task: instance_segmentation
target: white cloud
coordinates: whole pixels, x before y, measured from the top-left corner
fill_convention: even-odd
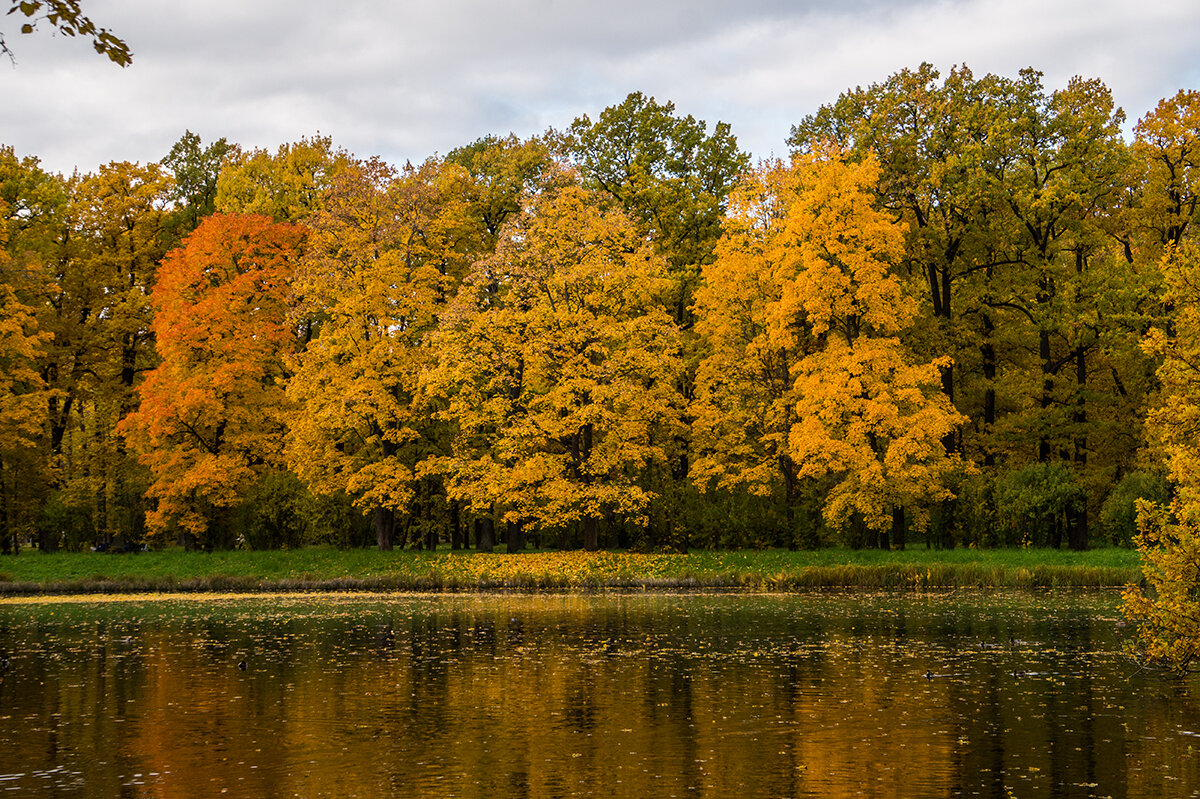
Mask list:
[[[271,147],[320,130],[353,152],[400,162],[447,150],[489,133],[532,134],[619,101],[630,91],[641,90],[701,119],[730,121],[743,146],[760,156],[783,153],[790,125],[851,86],[878,81],[900,68],[930,61],[944,70],[964,61],[976,71],[1011,74],[1028,65],[1044,70],[1048,88],[1063,85],[1074,73],[1102,78],[1133,119],[1199,76],[1200,6],[1175,0],[1148,0],[1133,7],[1123,0],[1018,0],[806,2],[772,0],[736,5],[716,0],[616,0],[606,3],[529,0],[504,3],[458,0],[439,3],[362,0],[338,4],[276,0],[95,0],[88,12],[131,43],[135,65],[123,71],[92,53],[86,43],[47,35],[8,36],[20,59],[16,69],[0,68],[0,140],[60,171],[89,170],[108,160],[151,160],[162,156],[186,127],[210,140],[221,135],[247,146]]]

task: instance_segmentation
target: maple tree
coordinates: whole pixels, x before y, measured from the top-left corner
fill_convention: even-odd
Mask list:
[[[139,386],[140,406],[119,425],[155,478],[147,494],[159,503],[146,519],[152,532],[158,535],[175,523],[201,540],[224,510],[236,505],[265,468],[280,466],[286,411],[284,358],[300,344],[289,319],[289,283],[304,242],[304,230],[258,215],[217,215],[209,216],[162,264],[153,296],[155,310],[154,329],[162,361]]]
[[[873,188],[879,178],[879,164],[871,157],[849,164],[836,149],[818,150],[795,164],[797,183],[775,260],[794,263],[795,277],[784,286],[775,325],[804,324],[817,345],[794,365],[795,421],[788,432],[788,444],[799,478],[833,476],[836,481],[826,498],[825,516],[842,527],[860,521],[873,530],[903,529],[897,522],[899,509],[914,511],[918,523],[927,504],[952,495],[945,483],[961,464],[943,448],[942,440],[964,421],[940,390],[939,361],[915,362],[899,337],[916,317],[916,304],[890,269],[902,255],[903,229],[889,214],[875,207]]]
[[[677,428],[679,408],[673,385],[680,368],[677,332],[659,303],[669,285],[663,263],[620,209],[604,209],[601,197],[575,184],[564,172],[506,223],[494,255],[475,264],[434,339],[440,358],[427,380],[430,392],[446,403],[441,415],[456,426],[452,455],[429,460],[427,467],[444,475],[450,495],[466,502],[476,513],[488,513],[499,501],[503,520],[542,531],[581,524],[584,548],[597,549],[599,521],[609,514],[641,520],[652,495],[638,483],[639,472],[664,459],[663,443]]]
[[[362,509],[374,512],[378,546],[391,549],[396,516],[404,516],[414,499],[417,481],[416,465],[426,450],[429,419],[418,404],[418,378],[432,354],[425,340],[435,324],[436,309],[464,271],[471,255],[461,247],[469,229],[464,169],[430,160],[419,169],[396,171],[377,160],[352,163],[336,177],[322,209],[309,218],[312,242],[295,280],[302,307],[314,315],[313,336],[298,359],[288,393],[296,407],[289,438],[289,461],[296,473],[318,492],[345,491]]]
[[[1148,414],[1147,425],[1164,460],[1175,491],[1169,507],[1139,501],[1137,546],[1142,556],[1143,571],[1150,590],[1132,587],[1125,593],[1125,612],[1137,626],[1137,640],[1142,656],[1181,672],[1192,668],[1200,655],[1200,530],[1200,448],[1196,444],[1200,432],[1200,248],[1192,237],[1183,237],[1178,246],[1168,245],[1161,262],[1166,284],[1165,300],[1173,309],[1169,324],[1151,329],[1143,345],[1162,360],[1157,373],[1162,384],[1161,397]]]
[[[689,477],[704,490],[745,491],[757,496],[779,495],[781,487],[790,543],[794,542],[794,511],[799,489],[797,468],[788,439],[796,418],[795,366],[812,351],[816,343],[806,325],[791,315],[784,298],[803,265],[797,259],[785,257],[786,221],[796,187],[796,173],[778,161],[761,164],[732,191],[722,239],[717,243],[715,260],[702,269],[702,282],[695,295],[696,329],[704,355],[696,371],[692,431],[695,454]]]

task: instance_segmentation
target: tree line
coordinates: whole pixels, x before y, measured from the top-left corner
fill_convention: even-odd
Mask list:
[[[1009,78],[922,66],[845,93],[793,126],[789,159],[752,162],[725,123],[710,126],[642,94],[534,138],[488,136],[414,166],[354,157],[319,135],[265,151],[185,134],[158,163],[110,163],[89,174],[51,175],[33,158],[0,146],[0,540],[4,549],[181,544],[195,547],[392,546],[646,548],[786,546],[1087,546],[1096,539],[1126,545],[1135,537],[1135,500],[1166,505],[1182,458],[1195,457],[1186,400],[1195,393],[1192,341],[1200,93],[1184,90],[1145,115],[1123,139],[1124,116],[1101,81],[1077,79],[1050,91],[1033,69]]]

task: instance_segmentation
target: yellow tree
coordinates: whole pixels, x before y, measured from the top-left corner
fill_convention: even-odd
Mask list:
[[[775,241],[767,257],[793,271],[767,321],[776,331],[802,324],[814,340],[813,350],[798,361],[793,370],[796,420],[788,434],[788,446],[800,478],[833,478],[824,510],[829,521],[842,526],[863,524],[874,531],[903,530],[903,509],[914,510],[918,521],[927,505],[952,496],[945,483],[960,461],[946,452],[942,440],[964,421],[940,391],[939,361],[916,363],[899,338],[916,318],[916,303],[889,269],[903,254],[903,230],[891,216],[876,207],[873,196],[880,169],[873,156],[851,164],[833,149],[818,148],[794,163],[795,183],[782,234]]]
[[[1181,90],[1174,97],[1160,101],[1156,108],[1139,121],[1134,129],[1135,141],[1132,148],[1137,162],[1143,171],[1140,204],[1132,227],[1148,234],[1152,244],[1160,246],[1179,245],[1188,232],[1200,206],[1200,90]]]
[[[303,244],[304,230],[262,216],[217,214],[209,217],[163,263],[153,297],[155,311],[154,328],[162,361],[139,387],[141,406],[120,425],[156,478],[148,493],[159,502],[147,520],[152,532],[160,533],[174,524],[201,540],[228,509],[238,504],[249,486],[265,468],[280,465],[286,412],[284,359],[299,346],[289,318],[290,281]],[[228,530],[218,528],[212,535],[229,537]]]
[[[298,358],[288,393],[295,405],[289,437],[289,462],[298,475],[319,493],[347,492],[364,511],[373,512],[379,548],[391,549],[396,514],[405,514],[414,498],[417,462],[428,450],[430,419],[417,403],[418,378],[432,354],[426,339],[435,324],[435,313],[465,270],[472,247],[466,213],[465,170],[435,161],[399,172],[377,160],[353,163],[335,178],[322,210],[310,217],[311,243],[296,280],[302,315],[312,320],[312,338]]]
[[[1170,510],[1140,502],[1138,546],[1149,591],[1131,587],[1125,594],[1125,613],[1137,624],[1137,639],[1144,657],[1181,672],[1193,668],[1200,656],[1200,445],[1200,314],[1200,246],[1186,237],[1178,247],[1169,246],[1161,264],[1167,289],[1163,300],[1174,310],[1167,325],[1150,330],[1143,347],[1162,359],[1157,373],[1162,385],[1160,402],[1148,414],[1147,427],[1168,468],[1168,476],[1177,489]]]
[[[21,491],[21,483],[30,484],[31,473],[45,463],[37,454],[44,442],[46,404],[49,396],[38,370],[39,362],[50,334],[39,331],[34,308],[22,301],[17,292],[21,281],[14,265],[5,248],[7,233],[0,227],[0,553],[17,552],[17,534],[31,531],[32,508],[27,501],[27,492]],[[6,204],[0,199],[0,212]]]
[[[259,149],[243,151],[235,147],[223,155],[225,160],[216,184],[215,209],[227,213],[263,214],[281,222],[300,222],[318,209],[336,174],[347,166],[351,157],[343,150],[335,149],[329,137],[316,136],[280,146],[275,154]]]
[[[560,175],[554,186],[527,201],[525,208],[505,225],[495,255],[476,264],[443,321],[436,342],[440,356],[436,371],[427,378],[431,392],[446,399],[445,417],[457,426],[453,455],[435,464],[445,474],[449,493],[482,514],[500,502],[504,520],[544,531],[580,524],[585,548],[597,549],[599,522],[607,513],[640,521],[652,496],[637,480],[647,467],[665,461],[662,443],[680,432],[674,383],[680,371],[677,331],[660,303],[669,286],[664,264],[620,209],[603,209],[599,196],[578,186],[568,175]]]
[[[782,493],[787,523],[786,543],[792,544],[794,507],[797,499],[797,468],[788,439],[796,418],[795,370],[800,360],[812,351],[815,339],[799,317],[789,317],[781,307],[786,289],[794,283],[803,264],[793,258],[779,259],[781,237],[788,235],[785,221],[796,190],[796,173],[779,161],[763,163],[732,191],[722,237],[717,245],[715,262],[704,266],[694,308],[697,332],[705,354],[697,369],[692,409],[694,458],[689,476],[702,490],[741,491],[764,497]]]
[[[148,478],[114,432],[115,426],[136,405],[135,388],[145,373],[156,365],[150,296],[159,263],[169,248],[170,235],[167,226],[174,182],[160,166],[114,161],[92,174],[74,177],[68,182],[69,201],[59,227],[56,251],[45,263],[52,289],[40,313],[42,328],[54,335],[42,368],[47,384],[56,391],[50,403],[51,449],[61,468],[62,503],[89,520],[85,534],[101,543],[119,536],[138,536],[142,527],[143,495]]]

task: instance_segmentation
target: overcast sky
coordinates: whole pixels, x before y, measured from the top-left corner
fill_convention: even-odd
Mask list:
[[[358,156],[379,155],[392,163],[417,162],[490,133],[532,135],[599,111],[637,89],[700,119],[730,123],[743,148],[760,157],[785,154],[789,126],[848,88],[882,80],[895,71],[929,61],[943,71],[964,62],[976,72],[1012,75],[1027,65],[1043,71],[1047,88],[1061,87],[1073,75],[1102,78],[1132,122],[1175,91],[1200,85],[1200,3],[1195,0],[940,0],[611,0],[589,3],[566,0],[320,0],[85,0],[84,7],[96,22],[125,39],[134,52],[133,66],[123,70],[92,51],[88,42],[52,35],[47,25],[33,35],[19,35],[17,17],[0,17],[0,27],[17,58],[15,66],[0,62],[0,141],[60,172],[89,171],[111,160],[159,160],[184,131],[267,149],[319,131]]]

